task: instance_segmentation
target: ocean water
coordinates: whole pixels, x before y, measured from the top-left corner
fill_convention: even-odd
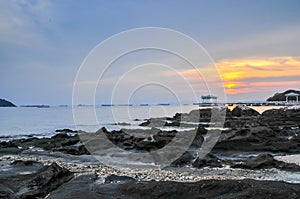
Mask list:
[[[53,107],[47,108],[11,107],[5,108],[7,107],[0,108],[0,137],[16,137],[32,135],[38,136],[51,136],[55,134],[55,130],[60,129],[67,128],[75,130],[76,129],[90,132],[94,132],[103,126],[111,130],[120,128],[116,123],[127,123],[132,125],[130,126],[123,126],[129,128],[139,128],[138,124],[142,123],[144,119],[147,119],[153,117],[171,117],[178,112],[187,113],[194,109],[199,108],[196,106],[128,106],[94,107],[84,106],[86,107]],[[80,121],[75,125],[72,108],[76,109],[76,113],[79,113],[80,117]],[[93,115],[90,115],[91,110],[95,111],[98,121],[97,123],[91,123]]]
[[[33,135],[39,137],[55,135],[55,130],[60,129],[67,128],[75,130],[76,129],[91,132],[96,132],[100,127],[105,127],[110,130],[120,129],[120,126],[116,123],[123,123],[122,128],[144,128],[138,126],[145,119],[153,117],[171,117],[179,112],[183,113],[187,113],[200,107],[193,105],[187,105],[185,106],[128,106],[92,107],[85,106],[83,107],[62,107],[38,108],[21,107],[11,108],[12,107],[6,108],[7,107],[0,108],[0,137],[19,137]],[[263,106],[256,107],[252,107],[261,113],[268,109],[275,108],[279,108],[281,107]],[[75,125],[73,117],[73,108],[74,108],[76,113],[80,114],[80,121]],[[89,113],[94,110],[98,121],[99,122],[93,123],[91,117],[94,117]],[[228,107],[231,109],[234,107]]]

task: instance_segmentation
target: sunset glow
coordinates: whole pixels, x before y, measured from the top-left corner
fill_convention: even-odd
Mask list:
[[[300,85],[300,57],[284,57],[263,57],[251,58],[229,59],[217,61],[216,65],[224,82],[224,85],[218,85],[220,86],[224,86],[227,94],[234,94],[252,92],[260,92],[271,89],[276,87],[280,89],[280,87],[290,88],[299,87]],[[197,81],[203,81],[196,70],[192,69],[183,71],[180,73],[189,80],[193,82]],[[209,67],[199,69],[200,72],[204,70],[208,72]],[[213,81],[213,78],[205,78],[206,81]]]
[[[293,87],[300,84],[300,81],[290,81],[293,80],[285,77],[297,76],[300,77],[300,57],[272,57],[270,58],[248,58],[228,60],[221,60],[216,63],[219,69],[224,82],[224,84],[228,94],[234,94],[244,92],[248,92],[254,90],[261,89],[265,87],[282,86],[288,86]]]

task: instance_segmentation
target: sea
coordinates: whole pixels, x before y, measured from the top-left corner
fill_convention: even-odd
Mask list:
[[[110,130],[117,130],[121,128],[145,128],[138,125],[147,119],[158,117],[171,117],[178,113],[186,113],[199,108],[197,105],[184,105],[180,106],[101,106],[95,107],[91,106],[59,107],[61,106],[46,108],[24,107],[0,107],[0,138],[8,138],[15,139],[29,136],[42,137],[52,137],[57,129],[65,129],[80,130],[88,132],[96,132],[99,128],[104,127]],[[254,109],[261,113],[268,109],[275,108],[279,108],[281,107],[265,106],[253,106]],[[80,115],[80,121],[75,123],[73,117],[73,112]],[[93,123],[91,117],[96,117],[97,121]],[[228,107],[231,109],[234,107]],[[91,114],[92,112],[96,114]]]
[[[145,128],[138,125],[146,119],[158,117],[171,117],[178,113],[187,113],[195,109],[200,109],[195,105],[187,105],[183,106],[107,106],[92,107],[88,106],[74,107],[60,107],[40,108],[28,107],[0,108],[0,142],[15,139],[30,137],[50,137],[56,134],[56,129],[64,129],[81,130],[89,132],[94,132],[103,127],[112,130],[123,128]],[[183,173],[192,174],[198,176],[237,176],[265,180],[276,180],[296,183],[300,182],[300,172],[289,172],[278,170],[261,170],[249,172],[248,170],[233,169],[228,167],[218,169],[212,168],[196,169],[191,166],[184,167],[174,168],[173,167],[167,168],[173,172],[182,174]],[[61,154],[51,153],[38,149],[32,148],[22,156],[31,158],[37,156],[41,159],[46,160],[56,159],[65,162],[86,165],[96,165],[100,163],[92,155],[85,155],[73,157],[67,154]],[[117,156],[112,152],[101,156],[101,160],[108,159],[117,162],[118,167],[122,166],[126,168],[130,165],[130,168],[157,168],[151,163],[136,159],[135,154],[133,155],[129,152],[124,152]],[[274,107],[270,106],[253,106],[252,108],[261,113],[267,109],[280,108],[279,106]],[[76,125],[73,118],[73,112],[80,113],[82,120]],[[7,170],[11,168],[9,161],[3,161],[0,170],[4,168]],[[91,123],[91,111],[95,113],[98,123]],[[256,154],[240,154],[234,157],[243,158]],[[233,158],[231,157],[219,156],[219,158]],[[230,110],[235,107],[229,107]]]

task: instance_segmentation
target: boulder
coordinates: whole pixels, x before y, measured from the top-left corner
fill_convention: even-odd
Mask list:
[[[23,186],[19,188],[19,192],[15,193],[21,198],[31,198],[44,197],[51,191],[57,188],[57,187],[73,178],[73,173],[66,169],[62,168],[55,163],[53,163],[50,165],[44,166],[38,173],[34,175],[31,179],[27,180]]]
[[[233,109],[231,113],[232,113],[232,116],[237,117],[255,117],[260,115],[260,113],[253,109],[247,106],[239,106],[241,105],[237,106]]]
[[[116,198],[123,199],[127,198],[134,199],[142,198],[147,199],[160,199],[164,198],[181,199],[189,198],[190,199],[215,198],[229,199],[236,198],[254,198],[261,199],[298,198],[300,197],[300,184],[291,184],[283,182],[269,181],[262,181],[246,179],[244,180],[204,180],[196,182],[184,182],[162,181],[153,181],[145,182],[133,181],[117,184],[107,184],[106,186],[100,185],[97,188],[98,197],[105,198]]]
[[[125,176],[121,176],[113,174],[108,176],[105,179],[105,183],[122,183],[130,181],[135,181],[135,179],[131,177]]]
[[[192,166],[198,168],[209,167],[222,167],[223,162],[215,156],[211,154],[207,154],[204,158],[198,158],[194,161],[192,165],[194,165]]]
[[[231,166],[234,168],[254,169],[266,169],[275,168],[283,170],[291,171],[295,172],[299,172],[300,170],[300,166],[297,165],[292,163],[284,163],[286,162],[276,160],[271,154],[260,154],[260,155],[252,157],[247,158],[242,164],[238,164]]]
[[[193,161],[194,157],[191,152],[187,151],[185,152],[176,160],[170,165],[175,166],[183,166],[189,164]]]

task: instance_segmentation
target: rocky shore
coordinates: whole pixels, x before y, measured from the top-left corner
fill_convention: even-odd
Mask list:
[[[211,132],[211,118],[213,109],[206,109],[194,110],[189,113],[179,113],[169,118],[152,118],[146,121],[141,121],[140,126],[149,127],[149,129],[123,129],[116,131],[109,131],[103,127],[93,135],[103,133],[117,147],[126,151],[135,153],[146,152],[154,152],[169,144],[179,132],[176,127],[191,128],[196,130],[196,135],[189,148],[176,160],[169,166],[163,169],[143,169],[119,168],[101,164],[91,154],[80,138],[84,132],[67,129],[57,130],[57,134],[50,138],[38,138],[32,137],[21,139],[0,142],[0,166],[1,170],[0,179],[0,198],[100,198],[225,198],[249,197],[262,198],[300,198],[300,164],[296,161],[291,161],[291,157],[298,155],[300,150],[300,110],[296,108],[274,109],[265,111],[261,114],[249,107],[239,106],[231,110],[224,108],[223,112],[226,116],[224,122],[224,127],[218,141],[210,153],[203,158],[197,157],[197,151]],[[181,130],[180,133],[188,134],[190,130]],[[166,129],[170,127],[175,127],[171,130]]]

